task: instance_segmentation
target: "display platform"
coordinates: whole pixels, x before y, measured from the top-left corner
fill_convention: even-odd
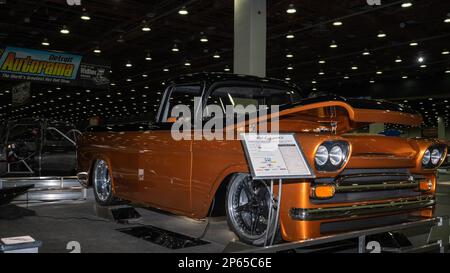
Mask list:
[[[101,252],[126,253],[209,253],[263,251],[263,248],[258,250],[239,247],[231,248],[230,243],[240,245],[237,238],[229,229],[225,217],[212,217],[206,220],[194,220],[186,217],[178,216],[151,209],[136,207],[136,211],[142,216],[138,220],[120,223],[113,220],[98,216],[95,210],[95,202],[91,191],[88,191],[87,199],[83,200],[52,203],[45,203],[32,207],[37,215],[11,221],[7,220],[0,220],[0,229],[4,237],[20,236],[27,234],[38,240],[43,242],[40,252],[73,252],[71,245],[75,243],[80,246],[80,252],[96,253]],[[192,239],[198,239],[207,243],[178,248],[171,248],[147,240],[141,236],[136,236],[125,231],[139,227],[153,227],[159,230],[182,235]],[[438,186],[436,215],[444,215],[450,211],[450,176],[442,175]],[[322,246],[313,251],[342,252],[358,252],[357,240],[343,240],[339,244],[331,243]],[[288,250],[272,248],[269,252],[282,251]],[[440,252],[435,247],[433,252]]]

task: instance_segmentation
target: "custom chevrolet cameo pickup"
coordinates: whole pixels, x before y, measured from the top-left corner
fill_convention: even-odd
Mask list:
[[[340,232],[407,221],[417,218],[432,217],[435,202],[436,170],[447,155],[447,146],[438,141],[355,132],[371,123],[399,124],[418,127],[422,121],[420,116],[407,107],[382,101],[351,99],[334,96],[308,97],[296,86],[285,81],[247,76],[216,73],[204,73],[183,76],[168,82],[155,121],[144,124],[94,127],[83,135],[78,144],[79,179],[85,186],[93,186],[97,203],[108,206],[119,200],[127,200],[198,219],[221,213],[226,216],[231,230],[245,243],[263,246],[267,230],[273,225],[268,220],[270,197],[268,183],[262,180],[253,180],[240,140],[219,139],[205,140],[187,139],[175,140],[170,132],[174,123],[187,117],[171,116],[174,106],[187,105],[192,111],[192,121],[198,113],[206,113],[200,120],[205,123],[216,117],[207,113],[210,105],[218,105],[225,111],[226,105],[279,105],[279,110],[253,119],[247,118],[218,131],[224,134],[230,130],[236,133],[254,130],[254,124],[266,124],[270,131],[273,116],[277,116],[279,133],[294,133],[315,178],[284,180],[277,238],[287,241],[307,239]],[[200,103],[194,104],[194,97],[201,97]],[[192,135],[198,129],[192,127]],[[274,193],[279,189],[275,184]]]

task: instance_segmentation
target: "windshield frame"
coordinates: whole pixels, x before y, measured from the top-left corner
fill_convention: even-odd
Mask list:
[[[218,88],[228,86],[234,86],[238,87],[241,86],[245,87],[246,86],[251,87],[251,86],[260,88],[263,90],[271,88],[272,89],[289,89],[289,91],[295,91],[298,95],[299,99],[298,102],[294,101],[288,104],[284,104],[279,106],[292,105],[299,102],[306,97],[301,90],[295,86],[284,85],[278,84],[257,82],[255,81],[223,81],[221,82],[216,82],[209,86],[208,90],[204,94],[202,104],[203,111],[207,105],[208,97]]]

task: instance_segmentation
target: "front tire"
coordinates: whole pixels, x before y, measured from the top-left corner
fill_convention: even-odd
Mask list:
[[[98,204],[103,206],[107,206],[114,205],[118,204],[118,200],[113,196],[113,190],[112,185],[111,172],[110,168],[108,164],[105,160],[97,159],[94,165],[92,177],[93,181],[93,185],[95,198]]]
[[[267,231],[271,236],[273,233],[273,228],[275,224],[275,217],[272,217],[272,222],[268,223],[269,210],[272,209],[272,216],[276,212],[271,206],[270,193],[270,189],[265,181],[257,180],[253,180],[249,174],[240,173],[234,176],[228,185],[226,196],[226,210],[227,222],[231,229],[239,238],[243,242],[251,245],[260,246],[264,246]],[[276,236],[274,242],[279,242],[279,231],[277,226]]]

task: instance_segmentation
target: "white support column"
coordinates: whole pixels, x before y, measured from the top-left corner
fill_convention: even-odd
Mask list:
[[[239,74],[245,74],[258,76],[262,77],[266,77],[266,21],[267,15],[266,0],[235,0],[234,5],[234,73]]]
[[[446,120],[442,117],[438,117],[438,137],[439,139],[443,139],[444,140],[446,136],[445,121]]]

